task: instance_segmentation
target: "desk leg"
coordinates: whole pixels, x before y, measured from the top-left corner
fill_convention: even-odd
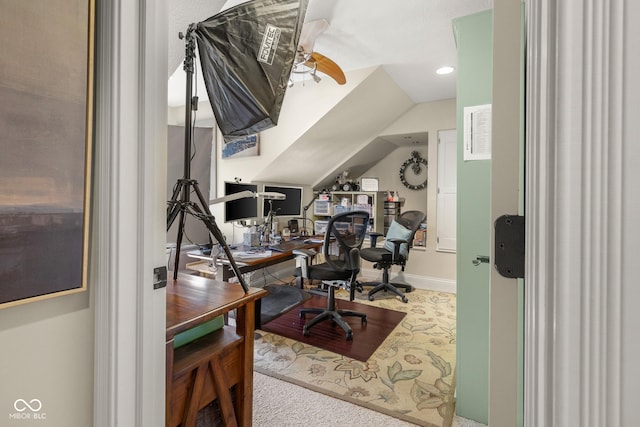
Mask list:
[[[202,393],[206,375],[208,374],[208,364],[204,363],[197,367],[195,371],[195,377],[191,385],[191,389],[187,399],[187,407],[186,407],[183,415],[182,426],[187,427],[195,427],[199,410],[199,400]]]
[[[243,351],[242,370],[240,383],[236,387],[236,414],[238,418],[238,424],[242,426],[251,426],[252,422],[253,388],[253,364],[254,342],[254,331],[256,307],[253,301],[247,304],[238,308],[237,319],[236,333],[244,337],[243,344]]]
[[[223,265],[222,268],[222,275],[223,273],[222,279],[223,281],[228,282],[230,278],[235,277],[235,275],[232,270],[228,265]]]
[[[212,378],[217,394],[224,425],[228,427],[237,427],[238,425],[236,416],[231,398],[226,374],[223,368],[223,362],[220,355],[216,355],[209,362],[209,368],[212,373]]]
[[[260,329],[261,327],[261,299],[257,299],[255,303],[255,330]]]

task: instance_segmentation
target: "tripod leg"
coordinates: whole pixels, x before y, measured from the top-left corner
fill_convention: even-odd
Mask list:
[[[173,194],[171,199],[168,203],[167,210],[167,230],[168,232],[178,214],[181,210],[182,203],[178,202],[178,197],[182,189],[184,182],[183,180],[179,180],[174,189]]]
[[[185,211],[180,209],[179,223],[178,228],[178,232],[176,242],[176,251],[174,263],[174,270],[173,279],[176,280],[178,272],[179,266],[180,251],[182,238],[183,236],[185,220]]]
[[[235,274],[245,293],[249,292],[249,287],[245,282],[228,246],[220,230],[217,225],[213,216],[210,212],[208,205],[201,192],[196,182],[193,182],[193,188],[205,212],[203,213],[197,205],[193,205],[192,208],[198,212],[202,218],[203,221],[213,236],[222,247]]]

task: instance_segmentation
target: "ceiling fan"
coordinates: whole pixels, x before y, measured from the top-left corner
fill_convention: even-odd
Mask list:
[[[309,74],[315,82],[319,82],[320,78],[315,72],[320,72],[329,76],[335,80],[338,84],[342,85],[346,83],[346,78],[341,68],[333,61],[327,57],[313,50],[314,45],[317,38],[321,33],[325,31],[329,24],[327,20],[323,19],[319,19],[304,23],[301,32],[295,60],[292,69],[292,74]],[[294,84],[293,79],[290,79],[290,87]]]

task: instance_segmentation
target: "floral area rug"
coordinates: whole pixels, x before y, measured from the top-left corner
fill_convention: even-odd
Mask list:
[[[378,294],[375,301],[369,302],[364,294],[358,302],[399,311],[404,311],[408,314],[366,362],[362,362],[290,339],[262,331],[256,331],[254,366],[256,371],[274,377],[420,425],[444,427],[451,425],[454,413],[454,399],[456,332],[456,294],[417,289],[408,294],[409,302],[405,304],[395,297]],[[339,298],[348,299],[347,291],[340,291]]]

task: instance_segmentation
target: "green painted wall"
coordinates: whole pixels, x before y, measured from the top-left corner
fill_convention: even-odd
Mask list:
[[[453,28],[458,49],[457,68],[458,179],[457,222],[458,247],[457,256],[457,321],[456,412],[460,416],[488,424],[489,316],[490,304],[489,295],[490,263],[475,266],[471,263],[479,255],[489,255],[491,226],[490,213],[490,160],[463,161],[463,107],[492,103],[492,12],[488,11],[453,20]]]

